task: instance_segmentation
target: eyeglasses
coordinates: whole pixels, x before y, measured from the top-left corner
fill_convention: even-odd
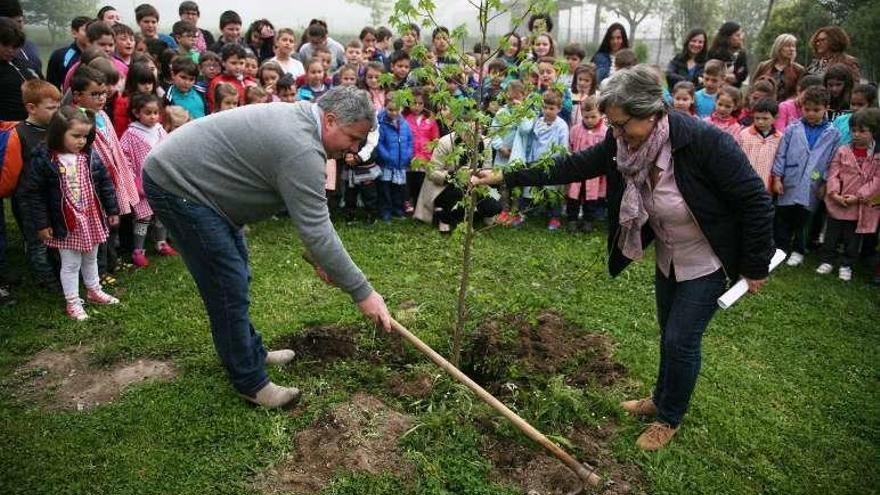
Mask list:
[[[604,121],[607,127],[614,131],[624,131],[629,122],[635,117],[630,116],[627,120],[621,123],[614,122],[607,117],[604,117]]]

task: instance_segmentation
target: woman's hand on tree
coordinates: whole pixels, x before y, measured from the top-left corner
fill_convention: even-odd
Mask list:
[[[503,181],[503,173],[499,170],[494,170],[484,169],[476,172],[472,175],[470,180],[472,185],[476,186],[483,185],[487,185],[491,186],[501,184]]]
[[[53,232],[51,228],[47,228],[40,230],[37,232],[39,240],[43,241],[47,241],[51,239],[52,239]]]

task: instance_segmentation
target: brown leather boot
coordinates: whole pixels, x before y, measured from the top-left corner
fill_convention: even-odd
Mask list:
[[[640,448],[647,451],[655,451],[667,445],[679,428],[675,427],[662,422],[653,422],[647,427],[636,441],[636,445]]]
[[[643,399],[625,401],[620,403],[620,406],[631,415],[642,416],[653,416],[657,414],[657,409],[651,397]]]

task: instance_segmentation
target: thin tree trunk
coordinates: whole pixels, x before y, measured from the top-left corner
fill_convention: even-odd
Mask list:
[[[594,19],[593,30],[592,43],[598,45],[601,41],[600,36],[601,20],[601,16],[603,5],[603,0],[596,0],[595,14]]]
[[[772,12],[775,2],[775,0],[769,0],[764,22],[762,29],[768,25],[769,25]]]

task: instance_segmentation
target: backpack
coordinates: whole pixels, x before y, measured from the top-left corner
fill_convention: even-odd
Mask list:
[[[11,197],[17,187],[23,166],[21,141],[16,128],[18,122],[10,121],[0,122],[0,198]]]

